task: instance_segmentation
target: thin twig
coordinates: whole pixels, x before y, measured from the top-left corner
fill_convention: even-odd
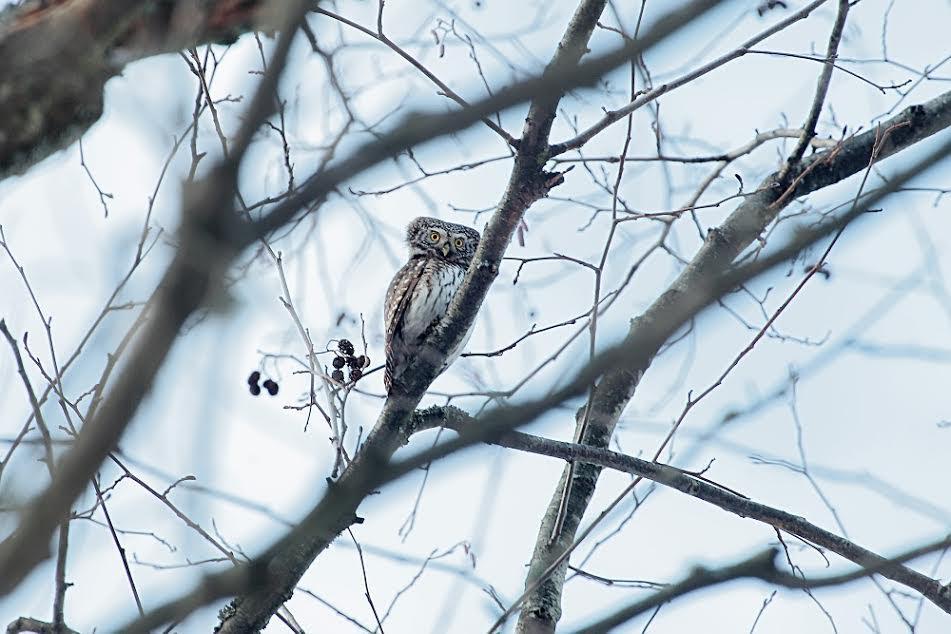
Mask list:
[[[800,161],[812,138],[815,134],[816,126],[823,107],[830,83],[834,68],[834,62],[837,57],[838,50],[847,15],[850,7],[850,0],[838,0],[838,11],[829,40],[823,69],[820,75],[811,108],[804,124],[802,136],[787,161],[788,166],[794,165]]]

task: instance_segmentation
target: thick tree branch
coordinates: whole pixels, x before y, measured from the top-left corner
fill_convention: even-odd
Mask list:
[[[633,396],[639,380],[659,348],[656,330],[662,330],[671,336],[682,321],[670,320],[672,315],[687,312],[689,304],[706,295],[711,284],[723,283],[734,261],[768,226],[785,206],[794,199],[840,181],[867,168],[873,158],[879,161],[932,135],[951,126],[951,91],[923,104],[913,106],[874,129],[846,140],[838,147],[812,155],[795,166],[770,175],[719,227],[710,231],[705,242],[689,264],[667,290],[641,315],[633,321],[625,343],[638,351],[641,363],[621,365],[608,372],[599,382],[590,400],[591,413],[587,433],[581,442],[607,448],[619,417]],[[553,632],[561,614],[560,601],[567,565],[566,551],[572,547],[582,517],[591,499],[600,471],[596,465],[586,465],[579,469],[572,484],[567,516],[561,538],[554,544],[547,543],[564,488],[564,476],[554,491],[548,510],[542,520],[530,569],[526,579],[527,597],[518,623],[522,632]],[[771,266],[762,260],[753,266]],[[890,131],[886,137],[881,136],[881,130]]]
[[[25,617],[21,617],[8,624],[6,631],[7,634],[35,633],[36,634],[80,634],[67,626],[42,621],[37,619]]]

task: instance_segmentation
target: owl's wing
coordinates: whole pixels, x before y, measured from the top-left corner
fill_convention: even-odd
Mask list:
[[[386,364],[384,374],[384,382],[388,393],[393,380],[396,363],[396,351],[393,346],[394,341],[401,329],[409,305],[425,269],[426,260],[422,258],[413,258],[397,272],[388,288],[385,301],[385,346]]]

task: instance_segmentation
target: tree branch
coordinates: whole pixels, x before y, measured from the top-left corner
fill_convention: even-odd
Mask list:
[[[384,34],[382,30],[375,32],[340,15],[328,10],[315,6],[314,11],[318,14],[323,15],[338,21],[380,42],[417,69],[439,88],[442,94],[463,107],[471,106],[466,100],[454,91],[425,66]],[[514,145],[516,142],[514,138],[498,124],[489,117],[482,117],[482,122],[497,134],[509,145]]]
[[[226,0],[160,3],[122,0],[61,0],[54,2],[29,4],[0,11],[0,129],[0,178],[23,173],[33,165],[77,140],[102,114],[103,87],[110,78],[119,74],[127,63],[147,57],[209,42],[232,41],[248,30],[274,31],[280,27],[283,12],[264,0],[253,0],[237,3]]]
[[[697,568],[682,580],[646,598],[628,605],[584,628],[577,630],[576,634],[592,634],[606,632],[650,610],[696,590],[742,578],[757,578],[772,584],[793,589],[811,589],[841,585],[870,576],[884,568],[889,568],[928,553],[944,549],[951,545],[950,537],[907,551],[889,559],[883,559],[878,566],[867,567],[852,572],[815,578],[806,578],[780,570],[776,565],[775,560],[778,550],[769,549],[737,564],[715,569]],[[946,600],[951,595],[946,585],[940,592]]]
[[[838,0],[839,7],[827,47],[826,60],[818,82],[812,105],[803,128],[802,134],[794,150],[788,158],[788,164],[791,165],[799,162],[808,147],[810,142],[815,135],[816,126],[824,104],[835,65],[835,61],[845,23],[850,7],[850,0]]]
[[[817,8],[829,0],[815,0],[808,5],[748,40],[736,49],[678,78],[659,86],[641,91],[631,102],[620,108],[606,112],[602,118],[592,125],[569,139],[552,145],[550,155],[554,157],[571,150],[580,148],[611,125],[665,94],[685,85],[730,62],[751,52],[750,48],[797,22],[806,18]]]
[[[642,459],[601,448],[552,440],[516,431],[510,431],[488,442],[503,447],[608,468],[639,476],[706,502],[744,518],[753,519],[827,549],[862,567],[865,572],[858,572],[859,576],[877,573],[915,590],[946,612],[951,613],[951,590],[935,580],[809,522],[805,518],[760,503],[672,466]],[[458,408],[450,406],[442,407],[434,406],[418,412],[413,416],[413,432],[438,427],[445,427],[460,432],[479,422]],[[951,545],[951,535],[931,544],[925,552],[913,551],[916,557]]]
[[[658,341],[667,339],[683,322],[671,316],[691,312],[688,306],[699,298],[706,297],[711,286],[748,278],[749,270],[726,275],[735,260],[766,228],[792,200],[842,180],[893,154],[951,126],[951,91],[923,104],[912,106],[880,126],[891,132],[883,139],[879,130],[872,129],[842,142],[838,147],[812,155],[795,166],[772,174],[717,228],[711,229],[703,245],[678,277],[645,312],[633,321],[624,344],[639,351],[640,363],[619,365],[601,378],[590,400],[590,424],[582,442],[607,448],[619,417],[633,397],[639,380],[659,348]],[[564,486],[564,476],[553,493],[552,499],[540,526],[532,562],[526,580],[526,596],[519,622],[520,632],[553,631],[561,615],[560,600],[567,567],[567,556],[574,545],[581,518],[590,502],[600,471],[597,466],[587,465],[579,469],[572,484],[567,516],[561,538],[551,545],[548,541]],[[766,263],[765,259],[752,265],[767,268],[805,243],[807,236]],[[822,228],[832,232],[842,224]],[[661,338],[654,338],[658,330],[667,333]],[[582,421],[580,409],[575,422]],[[807,237],[813,240],[818,236],[813,233]]]
[[[25,617],[21,617],[8,624],[6,630],[7,634],[33,633],[38,634],[80,634],[67,626],[42,621],[37,619]]]

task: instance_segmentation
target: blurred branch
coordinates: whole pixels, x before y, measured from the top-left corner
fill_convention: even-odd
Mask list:
[[[86,423],[76,441],[57,466],[52,484],[28,505],[15,531],[0,544],[0,596],[12,590],[35,565],[48,555],[50,533],[90,480],[106,455],[114,448],[152,383],[185,321],[204,300],[210,290],[215,289],[241,245],[234,240],[237,223],[231,204],[238,164],[247,145],[242,143],[269,113],[274,82],[283,69],[289,44],[303,15],[303,2],[286,5],[285,22],[271,65],[249,107],[249,113],[230,157],[210,173],[208,178],[186,192],[179,250],[150,301],[153,306],[148,323],[109,393]]]
[[[3,87],[0,99],[0,178],[21,173],[53,153],[67,147],[81,136],[102,115],[104,86],[109,79],[119,74],[128,62],[205,43],[234,41],[239,35],[250,30],[273,31],[280,27],[283,12],[264,0],[250,0],[238,3],[227,0],[213,0],[206,2],[156,2],[119,0],[60,0],[53,2],[33,2],[0,11],[0,75]]]
[[[576,634],[591,634],[605,632],[625,623],[635,617],[692,591],[742,578],[757,578],[772,584],[792,589],[813,589],[843,585],[896,566],[922,555],[944,549],[951,543],[950,537],[906,551],[890,559],[882,559],[879,564],[848,573],[814,578],[808,578],[780,570],[775,562],[778,549],[769,549],[739,563],[729,566],[711,569],[700,567],[694,569],[686,578],[646,598],[630,604],[586,627],[576,631]],[[951,598],[948,588],[934,582],[945,603]]]
[[[417,69],[439,88],[441,94],[463,107],[470,107],[469,103],[454,91],[423,64],[390,39],[383,31],[382,26],[383,3],[381,1],[379,9],[379,23],[377,33],[371,30],[329,10],[318,7],[313,8],[315,12],[338,21],[380,42]],[[482,117],[482,122],[497,134],[509,145],[514,145],[517,141],[498,124],[487,117]]]

